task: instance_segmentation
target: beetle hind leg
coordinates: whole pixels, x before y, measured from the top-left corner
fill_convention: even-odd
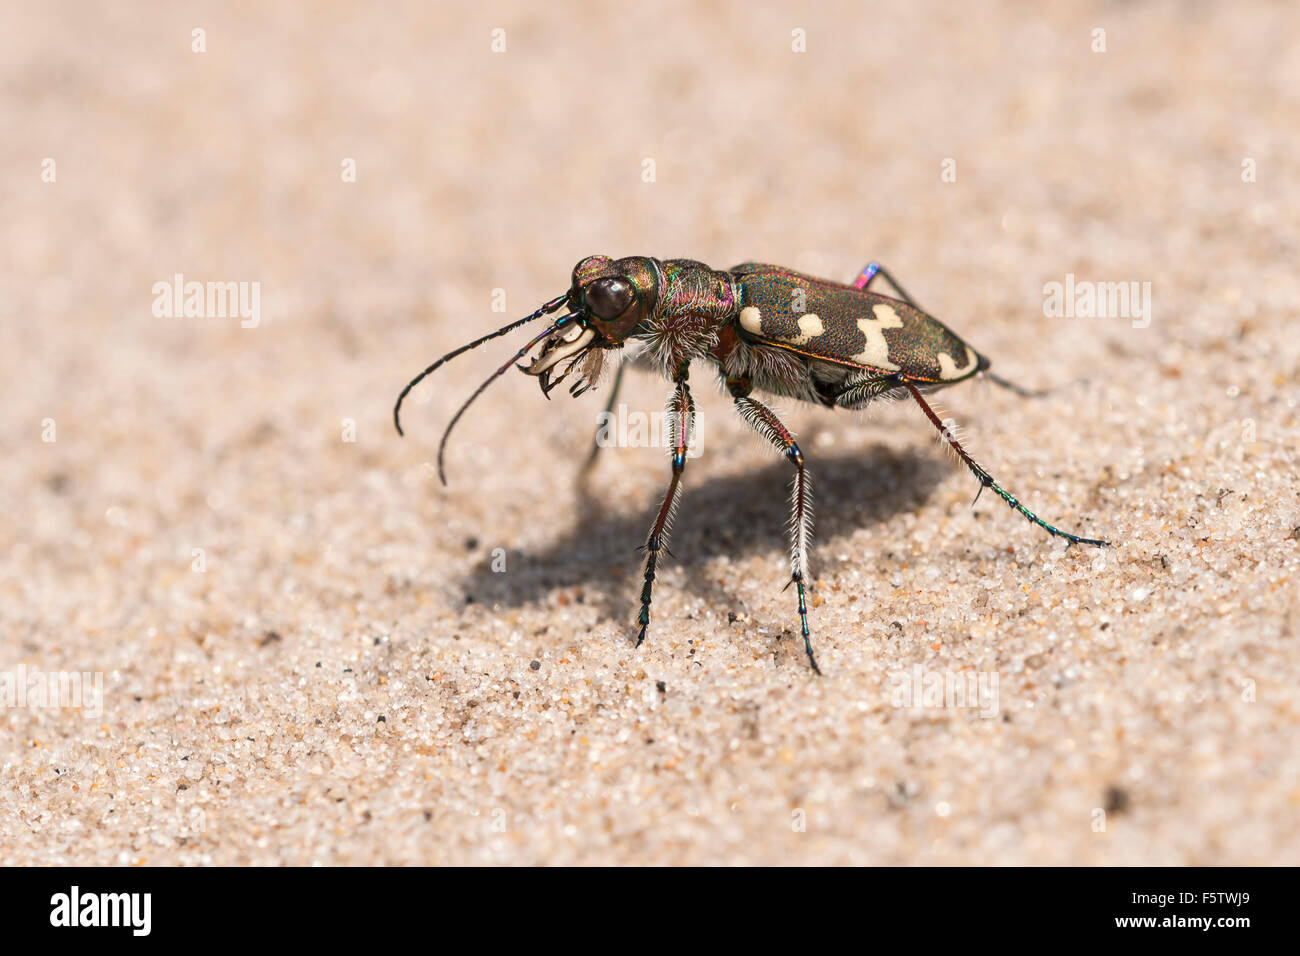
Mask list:
[[[1054,537],[1061,537],[1067,541],[1067,546],[1079,543],[1102,547],[1110,546],[1110,541],[1082,537],[1062,530],[1046,522],[1024,506],[1020,501],[996,483],[990,474],[969,455],[957,439],[938,417],[929,404],[925,401],[917,387],[907,382],[906,387],[944,440],[953,448],[963,463],[967,466],[981,483],[980,493],[985,488],[989,488],[1015,510],[1032,523],[1042,528]]]
[[[991,372],[985,371],[986,377],[999,387],[1025,398],[1039,398],[1048,395],[1050,390],[1045,389],[1039,390],[1029,389]]]
[[[867,374],[859,378],[849,380],[842,384],[834,395],[833,404],[851,410],[863,408],[876,399],[897,397],[897,392],[902,386],[902,380],[896,376],[882,376],[874,374]]]
[[[901,300],[916,308],[920,308],[886,269],[874,260],[861,270],[859,274],[852,284],[855,288],[866,290],[877,275],[883,278],[898,295]]]

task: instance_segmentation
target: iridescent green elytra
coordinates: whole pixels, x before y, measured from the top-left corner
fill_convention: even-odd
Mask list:
[[[979,481],[1034,524],[1068,542],[1104,546],[1109,542],[1076,536],[1042,520],[994,481],[944,425],[921,394],[985,373],[991,363],[946,326],[920,309],[884,269],[871,262],[849,286],[774,266],[748,263],[720,272],[694,260],[591,256],[575,265],[570,289],[527,316],[444,356],[410,382],[398,397],[393,416],[399,434],[401,402],[415,385],[449,359],[567,305],[568,311],[503,364],[456,412],[443,435],[438,454],[439,472],[445,485],[444,454],[448,436],[461,415],[488,385],[540,345],[525,372],[537,378],[545,396],[572,374],[571,394],[578,396],[599,382],[606,357],[622,358],[623,347],[632,340],[674,386],[666,407],[673,451],[670,484],[647,538],[637,646],[644,642],[649,624],[653,585],[679,495],[694,424],[695,405],[687,380],[693,361],[709,363],[722,378],[741,417],[785,455],[795,469],[791,508],[791,581],[796,587],[801,632],[811,667],[820,673],[811,645],[806,598],[807,555],[811,534],[810,494],[805,459],[793,435],[767,406],[751,395],[755,391],[854,410],[883,395],[912,398]],[[897,299],[868,290],[878,273],[891,284]],[[607,406],[613,407],[625,365],[619,364]],[[1014,387],[989,373],[997,384]]]

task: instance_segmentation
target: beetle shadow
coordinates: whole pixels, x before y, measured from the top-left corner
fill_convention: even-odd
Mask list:
[[[580,479],[577,516],[570,531],[541,550],[508,552],[505,573],[494,572],[491,557],[485,557],[463,580],[467,601],[517,607],[542,599],[554,589],[579,587],[579,601],[594,603],[609,619],[631,622],[639,604],[643,572],[643,544],[662,500],[658,495],[644,510],[627,513],[614,512]],[[684,570],[682,586],[720,606],[735,608],[740,603],[734,594],[702,572],[705,564],[718,555],[780,554],[782,567],[774,572],[773,587],[786,585],[790,486],[795,469],[781,457],[756,469],[685,485],[672,528],[669,557],[661,561],[660,569],[671,562]],[[881,446],[808,458],[815,521],[810,560],[813,579],[840,537],[921,506],[950,471],[943,459]]]

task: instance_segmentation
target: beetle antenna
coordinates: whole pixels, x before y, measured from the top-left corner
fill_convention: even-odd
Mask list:
[[[398,435],[405,435],[400,423],[400,408],[405,398],[417,384],[449,360],[475,348],[490,340],[503,335],[546,314],[556,311],[567,300],[568,292],[546,303],[531,315],[511,323],[447,354],[429,366],[406,385],[399,395],[393,411],[394,422]]]
[[[451,432],[468,407],[499,377],[507,371],[536,345],[575,319],[579,313],[574,312],[565,315],[548,328],[533,338],[510,359],[501,366],[481,384],[465,403],[457,411],[450,421],[440,441],[437,460],[440,480],[445,487],[447,483],[444,465],[444,451]]]

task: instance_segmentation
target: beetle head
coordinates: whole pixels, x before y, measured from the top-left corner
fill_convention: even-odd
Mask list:
[[[659,295],[658,267],[654,260],[642,256],[615,260],[607,256],[595,255],[581,260],[575,267],[567,302],[572,318],[569,324],[550,335],[537,356],[524,371],[539,378],[543,393],[547,394],[573,371],[578,370],[580,376],[569,391],[579,395],[598,380],[606,351],[622,347],[629,336],[654,315]],[[564,364],[558,375],[551,377]]]

